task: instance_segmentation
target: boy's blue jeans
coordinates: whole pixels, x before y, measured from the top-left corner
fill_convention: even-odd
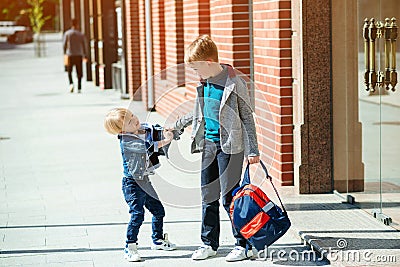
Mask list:
[[[140,227],[144,220],[144,206],[153,214],[152,223],[152,236],[153,242],[159,239],[163,239],[163,218],[165,214],[164,208],[161,202],[157,199],[157,195],[147,176],[145,180],[137,181],[124,177],[122,181],[122,190],[126,201],[129,206],[129,212],[131,216],[127,229],[127,238],[126,243],[136,243]]]
[[[221,194],[222,196],[222,203],[229,216],[229,210],[232,199],[232,191],[239,186],[244,158],[244,153],[232,154],[226,154],[222,151],[219,143],[215,143],[206,139],[202,156],[201,186],[202,200],[202,217],[201,238],[204,244],[211,246],[213,250],[217,250],[219,246],[220,225],[219,210],[219,200]],[[235,245],[250,248],[246,239],[232,226],[233,234],[237,241]]]

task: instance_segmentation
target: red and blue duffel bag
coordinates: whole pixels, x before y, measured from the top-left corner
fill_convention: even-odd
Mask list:
[[[277,240],[287,232],[291,225],[289,218],[277,191],[272,182],[272,179],[269,175],[264,163],[260,161],[262,168],[266,174],[266,178],[270,181],[277,195],[282,207],[282,209],[271,201],[263,191],[258,187],[252,184],[250,180],[249,165],[248,163],[241,186],[232,193],[234,196],[230,208],[230,214],[232,223],[236,230],[241,233],[243,237],[247,239],[257,250],[262,250],[274,243]]]

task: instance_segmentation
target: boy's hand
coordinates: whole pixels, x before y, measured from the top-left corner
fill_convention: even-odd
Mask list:
[[[166,140],[167,140],[171,141],[173,138],[173,134],[172,130],[166,129],[164,129],[163,133]]]
[[[173,132],[175,130],[172,126],[165,126],[164,129],[164,134],[166,131]]]
[[[260,157],[258,156],[248,156],[248,160],[250,164],[259,163],[260,161]]]

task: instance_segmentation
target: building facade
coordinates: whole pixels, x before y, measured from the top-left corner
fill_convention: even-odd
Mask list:
[[[92,52],[100,55],[92,57],[98,66],[93,68],[95,77],[101,64],[109,71],[109,64],[119,62],[121,67],[123,93],[133,99],[143,101],[147,109],[155,110],[168,117],[182,114],[190,110],[195,96],[195,75],[184,67],[184,49],[200,34],[209,34],[218,45],[220,61],[234,66],[247,77],[256,115],[259,145],[263,161],[270,165],[270,173],[281,186],[295,186],[299,193],[326,193],[337,192],[354,197],[361,205],[377,211],[375,216],[396,218],[399,208],[400,192],[400,142],[396,138],[399,132],[400,98],[395,83],[397,50],[394,17],[400,18],[400,2],[396,0],[271,0],[267,1],[255,0],[121,0],[113,3],[113,7],[105,0],[71,0],[93,9],[103,8],[96,15],[91,11],[80,14],[93,14],[88,18],[82,15],[94,38],[91,44]],[[379,20],[385,25],[385,18],[389,18],[386,32],[392,35],[372,40],[363,38],[364,18]],[[94,27],[97,15],[97,27],[101,28],[104,36],[116,38],[117,46],[110,40],[108,47],[114,47],[121,52],[105,61],[100,61],[101,54],[96,33],[102,31]],[[376,85],[374,90],[370,79],[380,72],[390,71],[389,90]],[[113,15],[106,15],[106,10],[114,10],[116,30],[109,25]],[[106,78],[108,85],[112,84],[111,71]],[[364,63],[374,57],[374,65]],[[102,50],[110,51],[106,46],[105,40]],[[374,29],[370,22],[367,30]]]
[[[154,108],[150,103],[155,103],[155,109],[165,115],[177,112],[176,107],[180,107],[178,114],[190,109],[188,105],[181,105],[195,98],[194,82],[195,78],[190,74],[185,75],[184,64],[184,49],[200,34],[209,34],[218,45],[220,61],[232,65],[254,82],[253,94],[260,133],[260,148],[271,168],[271,173],[283,185],[294,185],[293,136],[292,68],[291,27],[291,1],[252,1],[251,5],[246,1],[211,1],[207,0],[183,1],[168,0],[158,1],[151,1],[151,21],[146,12],[146,0],[138,1],[125,1],[125,8],[127,15],[126,31],[136,37],[127,39],[127,47],[132,63],[127,65],[127,73],[135,74],[128,78],[130,94],[135,95],[137,88],[141,88],[141,95],[148,108]],[[149,48],[146,44],[146,23],[151,23],[152,41],[151,52],[153,56],[152,71],[153,75],[161,72],[164,79],[156,79],[155,84],[161,83],[165,86],[154,86],[153,90],[146,86],[139,87],[147,82],[149,69],[146,55]],[[161,98],[166,88],[176,88]]]

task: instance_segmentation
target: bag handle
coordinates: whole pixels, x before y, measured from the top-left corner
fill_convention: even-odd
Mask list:
[[[269,174],[267,169],[264,163],[260,160],[260,163],[266,175],[266,178],[270,181],[273,188],[278,198],[284,212],[287,213],[287,212],[282,202],[278,192],[276,188],[273,183],[272,178]],[[251,183],[250,174],[250,165],[249,161],[248,161],[243,180],[241,186],[242,187],[247,184],[249,184]]]

